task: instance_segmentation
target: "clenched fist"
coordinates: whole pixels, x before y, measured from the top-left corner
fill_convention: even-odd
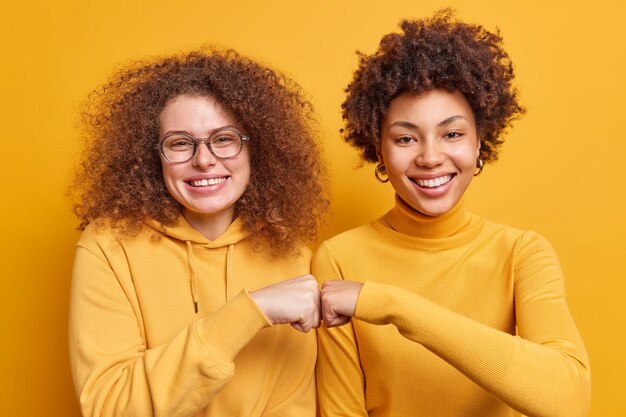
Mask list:
[[[307,275],[281,282],[250,293],[253,299],[257,305],[273,324],[291,324],[294,328],[303,332],[308,332],[313,328],[319,327],[320,321],[320,291],[317,283],[313,276]]]
[[[322,286],[321,296],[322,316],[323,321],[326,327],[334,327],[343,325],[351,321],[352,316],[355,314],[356,303],[363,283],[350,281],[339,280],[325,281]]]

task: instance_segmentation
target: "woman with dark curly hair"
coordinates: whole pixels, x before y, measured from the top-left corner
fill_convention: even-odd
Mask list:
[[[72,187],[77,202],[74,208],[84,230],[76,249],[70,308],[70,354],[75,385],[84,416],[302,416],[315,414],[314,364],[316,355],[315,334],[308,331],[320,323],[319,288],[309,272],[311,253],[306,244],[316,239],[319,220],[327,211],[325,173],[316,142],[312,108],[295,82],[232,51],[204,50],[128,65],[90,96],[84,111],[85,150]],[[287,322],[308,335],[280,325]]]
[[[322,285],[322,315],[326,328],[319,328],[317,378],[319,403],[322,416],[514,416],[586,416],[590,398],[589,366],[585,348],[566,305],[563,279],[558,260],[548,242],[539,235],[488,222],[463,208],[463,196],[473,178],[483,170],[483,164],[495,160],[505,129],[524,112],[512,83],[514,71],[499,34],[455,20],[451,10],[442,10],[429,19],[401,22],[402,33],[384,35],[378,51],[369,56],[360,54],[360,64],[348,88],[343,110],[345,139],[361,151],[364,161],[378,163],[374,173],[381,182],[389,182],[396,192],[395,207],[379,219],[326,241],[314,256],[312,271]]]

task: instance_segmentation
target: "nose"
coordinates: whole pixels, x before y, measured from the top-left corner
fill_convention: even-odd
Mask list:
[[[443,163],[445,159],[445,153],[444,153],[440,143],[436,140],[425,140],[421,145],[415,159],[415,163],[419,166],[428,168],[432,168],[437,166]]]
[[[197,146],[197,150],[195,155],[193,156],[192,161],[193,166],[201,169],[205,169],[216,164],[217,159],[210,151],[206,142],[200,142]]]

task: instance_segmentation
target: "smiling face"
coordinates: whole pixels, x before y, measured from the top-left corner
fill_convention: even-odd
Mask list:
[[[463,95],[459,92],[451,93],[445,90],[435,89],[417,95],[406,91],[391,101],[388,112],[381,125],[381,141],[378,153],[379,161],[385,165],[391,184],[402,199],[416,210],[426,215],[435,216],[447,213],[459,201],[472,180],[480,147],[473,112]]]
[[[210,239],[215,239],[225,231],[234,218],[235,204],[245,191],[249,183],[251,167],[248,147],[244,145],[240,153],[232,158],[218,159],[209,150],[206,145],[200,143],[194,157],[184,163],[171,163],[161,155],[162,172],[165,184],[172,197],[183,206],[183,215],[190,224]],[[215,130],[227,127],[243,132],[234,118],[211,97],[190,95],[181,95],[169,101],[162,110],[159,117],[161,141],[169,132],[184,132],[195,138],[206,138]]]

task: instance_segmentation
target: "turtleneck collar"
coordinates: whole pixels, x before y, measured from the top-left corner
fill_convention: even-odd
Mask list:
[[[446,213],[439,216],[428,216],[416,210],[409,205],[396,194],[394,208],[384,215],[381,220],[390,228],[398,232],[415,238],[432,239],[438,239],[447,238],[455,235],[472,225],[478,219],[463,208],[463,198],[461,198],[451,210]]]

